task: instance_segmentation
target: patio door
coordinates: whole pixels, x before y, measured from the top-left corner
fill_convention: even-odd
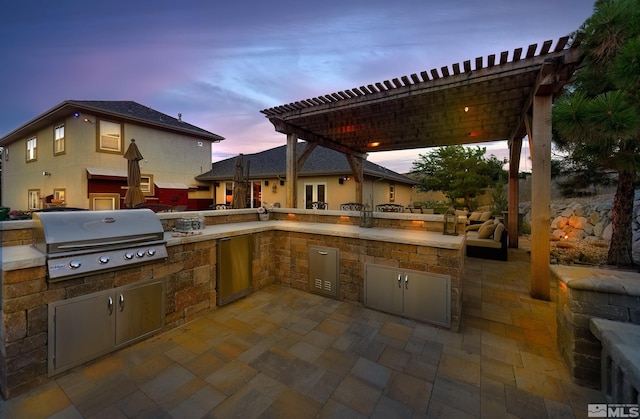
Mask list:
[[[253,181],[251,185],[250,191],[251,195],[248,202],[251,202],[251,208],[259,208],[262,204],[262,181]]]
[[[307,183],[304,188],[305,192],[304,200],[306,209],[311,209],[313,202],[326,202],[326,193],[327,183]]]

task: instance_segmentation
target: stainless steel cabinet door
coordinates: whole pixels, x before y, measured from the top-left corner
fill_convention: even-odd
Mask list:
[[[309,246],[309,283],[310,291],[316,293],[328,296],[337,297],[339,284],[339,252],[337,248],[333,248],[318,246]]]
[[[251,235],[243,235],[217,241],[217,305],[221,306],[236,300],[249,294],[252,292],[252,273],[251,269],[252,259],[252,239]]]
[[[365,306],[382,311],[395,314],[402,314],[403,310],[403,296],[402,273],[396,268],[367,264],[365,267]]]
[[[110,351],[114,345],[115,329],[115,304],[112,294],[103,292],[85,297],[69,300],[57,305],[49,306],[49,375],[73,367]]]
[[[156,331],[161,329],[163,325],[164,310],[162,309],[163,295],[162,281],[159,281],[131,288],[121,290],[115,293],[116,329],[116,345],[122,345]]]
[[[402,280],[404,289],[404,314],[410,317],[426,321],[443,326],[450,326],[450,276],[412,271],[407,271],[402,274],[403,276]]]

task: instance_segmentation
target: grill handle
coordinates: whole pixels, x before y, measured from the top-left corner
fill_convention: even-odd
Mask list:
[[[58,246],[59,249],[70,249],[100,247],[111,245],[117,245],[127,243],[135,242],[148,241],[152,239],[157,239],[157,235],[152,235],[150,236],[143,236],[130,239],[120,239],[112,241],[104,241],[96,243],[73,244],[63,245]]]

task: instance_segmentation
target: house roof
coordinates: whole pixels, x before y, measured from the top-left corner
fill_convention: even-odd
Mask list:
[[[124,121],[128,121],[166,131],[188,135],[197,138],[217,142],[225,138],[188,123],[133,101],[89,101],[67,100],[50,109],[21,126],[0,139],[0,146],[5,146],[22,139],[38,130],[59,122],[75,113],[89,113],[98,117]]]
[[[250,179],[257,179],[286,177],[286,145],[253,154],[243,154],[243,161],[245,173],[248,169]],[[343,153],[321,146],[317,146],[308,157],[297,176],[349,175],[353,173],[346,157]],[[215,181],[232,179],[234,175],[237,155],[230,158],[213,163],[211,170],[196,177],[199,181]],[[364,175],[413,185],[418,183],[413,179],[366,160],[363,160],[363,167]],[[307,144],[302,142],[296,149],[298,157],[302,154]]]

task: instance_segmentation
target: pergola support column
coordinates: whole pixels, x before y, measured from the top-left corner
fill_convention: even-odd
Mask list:
[[[286,192],[286,208],[297,208],[297,161],[296,157],[297,155],[296,151],[297,141],[298,140],[297,135],[289,133],[287,136],[286,161],[286,184],[285,188]]]
[[[552,95],[535,96],[533,100],[533,113],[530,138],[532,163],[531,237],[531,297],[544,300],[550,300],[550,245],[549,241],[551,190],[551,146],[552,128],[550,123],[552,107]]]
[[[508,222],[507,229],[509,233],[508,238],[508,244],[510,248],[518,248],[519,206],[519,167],[522,144],[522,139],[518,138],[509,142],[510,163],[509,168],[508,195]]]
[[[362,187],[364,178],[363,171],[363,158],[349,154],[346,155],[349,164],[351,168],[356,184],[355,202],[359,203],[363,203],[363,189]]]

